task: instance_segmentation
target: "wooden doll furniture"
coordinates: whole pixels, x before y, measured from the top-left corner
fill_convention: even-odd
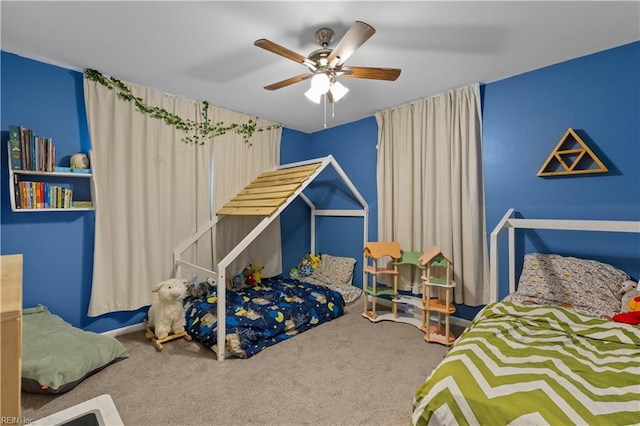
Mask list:
[[[414,315],[415,309],[422,311],[424,308],[421,296],[404,295],[399,293],[397,278],[394,282],[394,291],[395,295],[392,301],[395,314],[393,320],[399,322],[411,324],[422,330],[424,322]],[[398,277],[403,268],[412,267],[416,268],[421,279],[427,269],[421,263],[420,258],[423,253],[418,251],[401,251],[401,258],[394,262],[398,270]],[[412,283],[412,293],[420,293],[422,285],[420,281],[419,283]],[[398,308],[404,307],[404,312],[399,312]]]
[[[391,318],[385,318],[390,314],[385,314],[379,317],[376,313],[377,297],[385,295],[390,296],[395,299],[397,295],[397,283],[398,267],[394,262],[401,258],[400,244],[397,242],[367,242],[363,250],[366,264],[363,266],[364,278],[363,286],[364,296],[364,309],[363,316],[373,321],[378,321],[384,319],[391,319],[396,317],[396,303],[393,304]],[[392,287],[385,285],[378,286],[378,276],[384,274],[393,276],[393,282]],[[368,296],[372,297],[372,305],[370,310],[368,304]],[[382,260],[391,260],[387,265],[381,265]],[[371,278],[371,286],[368,284]]]
[[[423,316],[423,330],[425,334],[424,339],[428,342],[436,342],[448,346],[453,344],[455,337],[450,330],[450,315],[454,313],[456,309],[452,302],[452,290],[456,284],[451,279],[451,271],[452,263],[437,246],[430,246],[419,259],[425,270],[422,277],[423,281],[422,302],[424,307]],[[431,319],[431,311],[436,314],[435,324]]]

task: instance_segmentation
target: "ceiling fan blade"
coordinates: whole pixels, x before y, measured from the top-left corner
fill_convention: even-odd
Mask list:
[[[327,58],[327,62],[333,66],[339,66],[345,62],[355,51],[359,47],[371,37],[375,33],[375,29],[368,24],[361,21],[355,21]]]
[[[274,90],[282,88],[292,84],[300,82],[310,78],[314,75],[310,73],[306,73],[308,74],[303,74],[283,80],[279,82],[263,87],[268,90]]]
[[[266,39],[259,39],[254,42],[254,45],[262,48],[271,52],[279,55],[298,63],[304,64],[309,61],[305,56],[303,56],[284,47]]]
[[[363,67],[343,67],[340,72],[340,77],[351,78],[357,78],[370,79],[394,81],[398,78],[401,72],[401,69],[395,68],[385,68]]]

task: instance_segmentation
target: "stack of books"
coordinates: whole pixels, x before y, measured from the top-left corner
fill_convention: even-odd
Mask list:
[[[53,172],[55,165],[55,147],[51,138],[38,136],[33,134],[32,130],[16,125],[9,125],[9,146],[11,158],[11,166],[13,170],[43,171],[48,172]]]
[[[59,185],[54,185],[44,182],[18,181],[16,188],[16,207],[22,209],[37,209],[62,208],[81,207],[73,201],[73,190]]]

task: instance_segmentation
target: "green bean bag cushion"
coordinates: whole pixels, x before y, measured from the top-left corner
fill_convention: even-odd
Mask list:
[[[119,341],[112,337],[85,331],[74,327],[58,316],[50,313],[46,306],[40,306],[23,310],[22,367],[22,390],[27,392],[61,394],[72,389],[86,378],[113,363],[128,357],[127,351]]]

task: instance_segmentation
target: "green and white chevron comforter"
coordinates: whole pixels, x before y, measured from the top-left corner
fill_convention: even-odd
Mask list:
[[[412,424],[419,425],[509,425],[617,425],[640,424],[640,327],[578,314],[562,308],[499,302],[487,306],[472,322],[440,364],[415,392]]]

